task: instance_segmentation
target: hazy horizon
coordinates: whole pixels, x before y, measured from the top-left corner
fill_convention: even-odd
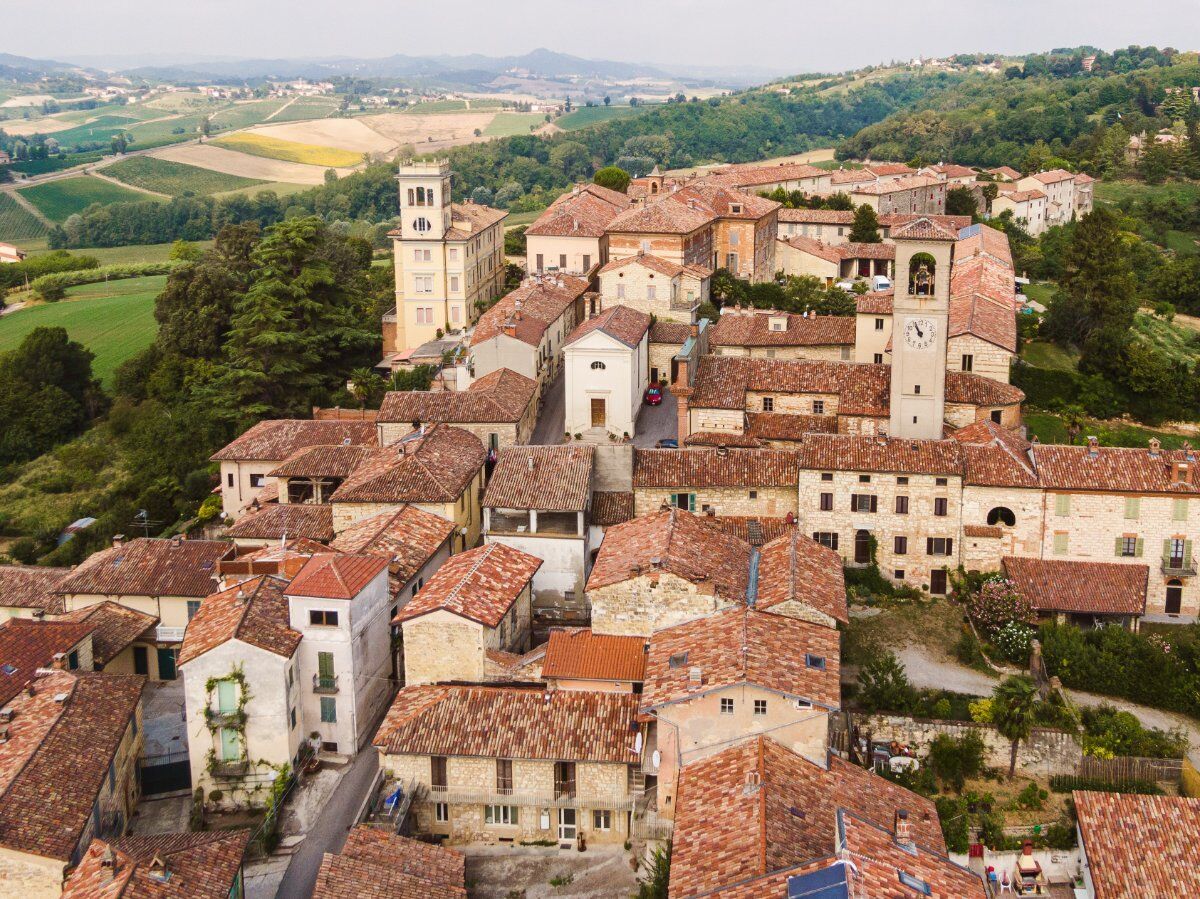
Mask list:
[[[1158,0],[1136,5],[1107,0],[969,0],[956,6],[925,0],[908,3],[901,18],[892,18],[896,3],[866,0],[854,6],[798,0],[754,0],[735,6],[713,0],[615,0],[602,6],[562,0],[512,0],[507,4],[462,0],[456,8],[438,4],[386,3],[381,0],[347,0],[335,8],[307,0],[259,0],[250,4],[228,0],[209,0],[201,17],[196,4],[171,0],[112,0],[108,4],[63,0],[54,4],[25,5],[20,12],[21,27],[0,43],[0,52],[66,61],[86,57],[153,56],[161,59],[211,57],[249,58],[380,57],[394,55],[520,55],[540,47],[581,57],[672,67],[751,67],[786,73],[842,70],[889,61],[962,52],[1026,53],[1084,44],[1110,49],[1135,44],[1192,49],[1200,46],[1200,9],[1194,0]]]

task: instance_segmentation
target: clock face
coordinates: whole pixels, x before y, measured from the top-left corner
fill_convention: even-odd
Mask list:
[[[936,322],[927,318],[917,318],[908,320],[904,328],[904,339],[907,346],[913,349],[927,349],[933,346],[936,336]]]

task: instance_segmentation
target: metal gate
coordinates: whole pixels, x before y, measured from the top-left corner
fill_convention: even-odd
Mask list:
[[[150,796],[182,790],[190,790],[192,785],[188,752],[178,752],[162,756],[148,757],[143,761],[141,769],[141,791],[143,796]]]

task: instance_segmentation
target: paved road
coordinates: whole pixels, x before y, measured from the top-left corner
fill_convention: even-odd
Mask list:
[[[536,445],[555,445],[563,442],[565,415],[565,377],[561,372],[547,387],[543,396],[544,405],[540,413],[530,443]]]
[[[648,406],[643,403],[636,425],[636,433],[633,440],[634,446],[653,448],[660,439],[676,439],[678,435],[678,424],[677,399],[667,388],[664,392],[663,402],[658,406]]]
[[[337,853],[343,846],[347,832],[354,823],[353,818],[362,804],[378,770],[378,753],[369,745],[351,763],[316,822],[294,854],[276,895],[280,899],[311,896],[324,852]]]

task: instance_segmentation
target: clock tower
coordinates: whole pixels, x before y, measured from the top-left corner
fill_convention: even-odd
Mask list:
[[[947,339],[952,248],[958,234],[928,218],[919,218],[891,233],[896,248],[894,282],[889,436],[902,438],[939,439],[943,436]]]

